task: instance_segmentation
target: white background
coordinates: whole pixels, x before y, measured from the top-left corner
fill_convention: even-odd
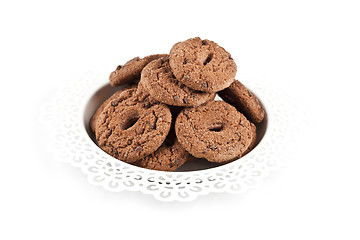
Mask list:
[[[50,1],[0,1],[0,58],[1,100],[0,239],[237,239],[360,239],[360,179],[359,134],[360,28],[360,9],[357,1],[187,1]],[[173,43],[197,36],[216,41],[230,52],[238,65],[237,77],[246,80],[243,76],[249,76],[269,82],[292,85],[295,90],[289,94],[299,96],[298,103],[305,109],[308,126],[303,129],[299,149],[289,161],[288,167],[280,169],[269,176],[262,185],[241,195],[215,194],[200,197],[192,203],[162,203],[150,196],[135,192],[111,193],[87,183],[86,178],[80,171],[67,164],[56,162],[45,149],[47,141],[45,131],[37,120],[40,106],[54,94],[58,82],[67,79],[71,74],[84,72],[100,66],[110,70],[136,56],[168,52]]]

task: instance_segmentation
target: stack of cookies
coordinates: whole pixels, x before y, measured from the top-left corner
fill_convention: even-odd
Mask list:
[[[254,147],[256,139],[256,124],[261,122],[264,117],[264,110],[258,99],[245,86],[235,79],[237,67],[231,55],[223,48],[214,42],[196,37],[175,44],[168,54],[161,54],[153,55],[142,58],[137,57],[118,67],[110,75],[109,81],[112,86],[126,86],[105,101],[95,112],[90,121],[90,126],[95,135],[99,147],[107,153],[120,160],[143,168],[166,171],[174,171],[188,161],[203,158],[211,162],[226,163],[241,157]],[[214,101],[216,93],[225,101]]]

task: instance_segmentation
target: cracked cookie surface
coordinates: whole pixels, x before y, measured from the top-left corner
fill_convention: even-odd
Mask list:
[[[193,89],[200,91],[213,92],[217,92],[226,88],[234,81],[237,69],[235,62],[226,50],[214,42],[206,39],[202,40],[198,37],[174,44],[170,52],[170,66],[176,78],[184,84]]]
[[[116,98],[110,101],[105,107],[98,118],[96,125],[96,137],[99,147],[107,153],[116,158],[125,162],[132,163],[152,153],[158,149],[164,141],[171,127],[171,113],[167,106],[152,99],[149,94],[144,91],[139,86],[134,94],[125,99]]]
[[[145,66],[149,63],[154,60],[168,55],[166,54],[153,54],[155,55],[150,55],[143,58],[136,57],[130,60],[123,65],[120,65],[110,74],[109,79],[111,85],[114,86],[119,86],[128,83],[132,82],[140,78],[141,72]]]
[[[153,61],[146,66],[143,70],[141,74],[141,80],[140,80],[143,85],[149,92],[151,96],[160,102],[170,105],[177,106],[195,106],[200,105],[206,102],[206,101],[213,100],[215,96],[215,93],[211,93],[194,90],[188,87],[176,79],[171,70],[168,57],[164,57]]]
[[[253,132],[251,124],[244,115],[237,111],[234,107],[227,103],[222,101],[209,101],[203,105],[191,108],[185,108],[179,115],[176,120],[175,126],[176,136],[183,147],[196,158],[205,158],[209,161],[214,162],[223,162],[231,160],[238,156],[241,156],[249,147],[253,139]]]

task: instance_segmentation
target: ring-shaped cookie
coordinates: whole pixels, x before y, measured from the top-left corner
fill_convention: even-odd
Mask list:
[[[174,45],[170,52],[170,66],[176,78],[187,86],[198,91],[217,92],[226,88],[234,81],[237,70],[235,62],[229,53],[223,48],[214,42],[209,40],[202,40],[198,37],[192,38]]]
[[[200,105],[206,102],[206,101],[213,100],[215,96],[215,93],[211,93],[194,90],[188,87],[176,79],[171,70],[168,57],[164,57],[153,61],[146,66],[143,70],[141,74],[141,80],[140,80],[143,85],[149,92],[151,96],[160,102],[170,105],[177,106],[195,106]]]
[[[200,158],[205,158],[209,161],[214,162],[223,162],[231,160],[238,156],[240,156],[247,150],[251,143],[254,136],[253,135],[251,124],[244,115],[239,112],[231,105],[223,101],[209,101],[203,105],[191,108],[185,108],[179,115],[176,120],[175,127],[176,134],[179,141],[186,150],[195,157]]]
[[[168,55],[166,54],[153,54],[155,55],[150,55],[143,58],[136,57],[130,60],[123,65],[120,65],[110,74],[109,79],[111,85],[114,86],[118,86],[132,82],[140,78],[141,71],[142,71],[145,66],[149,63],[154,60]]]
[[[109,102],[100,115],[96,123],[96,138],[100,148],[112,156],[125,162],[132,163],[156,151],[162,145],[171,127],[171,113],[168,107],[163,104],[154,102],[149,95],[142,92],[138,88],[136,94],[121,102],[116,98]]]

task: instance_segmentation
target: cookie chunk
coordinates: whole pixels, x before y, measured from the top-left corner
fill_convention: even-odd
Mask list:
[[[112,95],[100,105],[93,115],[90,120],[90,129],[95,133],[96,126],[96,122],[99,116],[107,104],[112,100],[116,98],[119,98],[119,101],[121,101],[128,98],[133,95],[136,91],[137,87],[137,85],[132,85],[130,86],[122,89],[116,92]]]
[[[175,77],[185,85],[195,90],[209,92],[217,92],[226,88],[234,81],[237,70],[237,66],[229,53],[223,48],[214,42],[209,40],[202,40],[198,37],[192,38],[174,45],[170,52],[170,58],[169,63]]]
[[[136,57],[130,60],[123,65],[119,65],[116,69],[116,70],[111,73],[109,78],[111,86],[119,86],[128,83],[132,82],[140,78],[140,75],[143,68],[149,63],[154,60],[168,55],[166,54],[157,54],[153,55],[147,56],[143,58]]]
[[[175,120],[180,112],[179,107],[175,107],[175,109],[170,108],[172,116],[172,122],[170,130],[163,144],[158,150],[151,154],[141,159],[134,163],[134,165],[145,168],[150,169],[164,171],[174,171],[186,162],[193,158],[182,146],[178,141],[176,137],[175,130]]]
[[[99,147],[107,153],[116,158],[125,162],[132,163],[156,151],[161,146],[169,132],[171,124],[171,114],[169,109],[166,105],[154,101],[149,95],[138,88],[135,94],[124,100],[117,98],[110,101],[105,107],[98,118],[95,131],[96,137]]]
[[[247,150],[240,155],[239,155],[232,159],[228,161],[222,162],[221,165],[223,165],[234,161],[237,160],[242,157],[249,153],[250,151],[254,149],[256,142],[256,127],[252,122],[251,124],[251,132],[253,133],[253,137],[249,146]]]
[[[265,111],[258,98],[249,91],[243,84],[237,80],[227,88],[222,91],[218,92],[219,96],[225,101],[234,106],[249,119],[252,123],[260,123],[264,119]]]
[[[174,171],[182,165],[188,160],[190,155],[182,146],[177,139],[174,139],[174,142],[170,143],[164,142],[161,147],[151,154],[141,159],[134,163],[134,165],[145,168],[154,170],[167,171]]]
[[[185,108],[179,115],[176,120],[175,127],[176,135],[179,141],[182,145],[189,153],[198,158],[205,158],[209,161],[214,162],[223,162],[234,159],[235,157],[240,156],[248,149],[253,138],[253,133],[251,130],[251,124],[244,115],[239,112],[231,105],[223,101],[209,101],[203,105],[191,108]]]
[[[256,144],[257,137],[256,132],[256,127],[252,122],[251,125],[251,131],[253,135],[253,137],[248,148],[242,155],[242,156],[237,157],[239,158],[245,155],[251,151],[252,150],[253,150]]]
[[[211,93],[194,90],[188,87],[176,79],[171,70],[168,57],[164,57],[153,61],[146,66],[143,70],[141,74],[141,82],[143,86],[147,89],[152,97],[160,102],[170,105],[177,106],[195,106],[200,105],[206,102],[206,101],[213,100],[215,96],[215,93]]]

